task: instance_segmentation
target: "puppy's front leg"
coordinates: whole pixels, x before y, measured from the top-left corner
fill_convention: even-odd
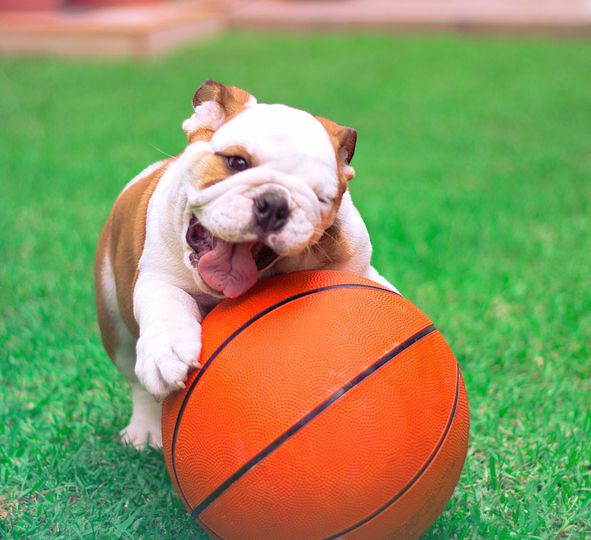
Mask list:
[[[134,291],[134,314],[139,326],[139,338],[137,342],[135,372],[139,380],[150,393],[160,400],[172,392],[183,387],[188,373],[191,368],[199,367],[199,358],[201,347],[201,314],[193,297],[183,290],[161,279],[145,277],[140,273]]]

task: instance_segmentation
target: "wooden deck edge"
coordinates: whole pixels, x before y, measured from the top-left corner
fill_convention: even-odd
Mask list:
[[[223,19],[216,17],[187,21],[186,23],[174,25],[161,25],[146,31],[139,31],[135,29],[118,29],[108,32],[104,31],[82,32],[78,30],[57,32],[38,29],[25,31],[12,29],[8,31],[0,30],[0,55],[43,55],[69,57],[115,58],[156,56],[165,53],[178,46],[212,36],[224,27]]]

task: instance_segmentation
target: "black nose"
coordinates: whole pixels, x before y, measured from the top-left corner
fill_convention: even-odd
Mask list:
[[[257,225],[261,227],[264,232],[277,232],[286,224],[289,214],[289,210],[287,200],[281,195],[275,192],[270,191],[258,195],[254,200],[254,214]]]

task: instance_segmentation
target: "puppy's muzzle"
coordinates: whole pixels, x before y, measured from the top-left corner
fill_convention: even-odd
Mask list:
[[[288,202],[285,197],[278,193],[273,191],[267,191],[255,197],[254,202],[253,209],[256,225],[265,233],[278,232],[284,227],[288,220],[289,216],[289,207]]]

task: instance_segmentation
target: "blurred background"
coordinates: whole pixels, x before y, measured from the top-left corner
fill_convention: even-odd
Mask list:
[[[148,164],[182,151],[186,142],[179,125],[190,115],[192,94],[202,81],[209,78],[246,88],[262,102],[285,103],[359,129],[351,193],[372,235],[375,266],[440,327],[460,362],[471,403],[471,441],[467,462],[452,501],[425,538],[580,539],[591,537],[591,408],[591,248],[591,3],[581,0],[322,0],[201,1],[43,0],[0,0],[0,538],[206,538],[181,508],[157,451],[138,453],[117,443],[119,430],[127,424],[131,410],[127,386],[102,349],[95,321],[92,280],[94,249],[101,228],[120,189]]]
[[[535,34],[573,36],[589,35],[591,31],[591,4],[586,0],[278,0],[246,1],[242,0],[0,0],[0,51],[20,53],[35,52],[49,52],[62,55],[121,56],[139,56],[156,55],[187,42],[210,35],[222,28],[327,29],[331,28],[448,31],[505,34]]]

